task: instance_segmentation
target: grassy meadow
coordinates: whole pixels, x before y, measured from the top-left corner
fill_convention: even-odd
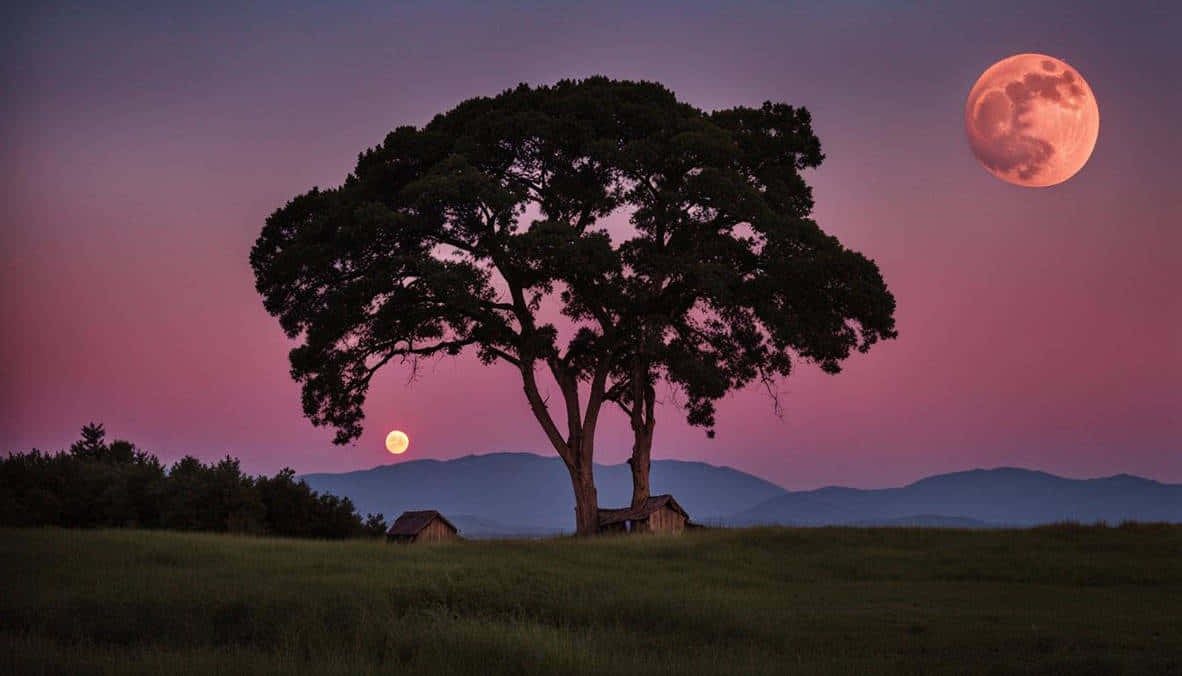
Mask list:
[[[236,674],[247,673],[362,674],[686,674],[1182,674],[1182,526],[1098,527],[1059,526],[1031,530],[993,531],[846,528],[721,530],[670,537],[484,542],[408,547],[373,541],[335,542],[145,531],[29,529],[0,531],[0,673]]]

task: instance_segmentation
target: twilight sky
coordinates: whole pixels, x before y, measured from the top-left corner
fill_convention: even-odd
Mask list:
[[[0,10],[2,200],[0,218],[0,451],[63,448],[90,419],[170,461],[188,453],[207,459],[236,454],[248,471],[341,471],[392,462],[381,441],[394,426],[412,435],[407,460],[513,449],[552,453],[526,404],[512,367],[482,368],[472,355],[432,362],[409,388],[406,371],[388,370],[371,391],[366,434],[356,446],[338,447],[303,418],[286,360],[287,342],[255,292],[247,255],[268,213],[308,187],[339,185],[360,152],[400,124],[421,124],[467,97],[591,74],[660,81],[698,108],[715,109],[774,100],[809,107],[828,160],[809,175],[822,227],[878,262],[897,300],[900,338],[850,360],[838,377],[805,367],[783,384],[783,419],[757,387],[722,402],[716,440],[688,427],[671,402],[660,408],[654,457],[709,461],[753,472],[790,488],[895,485],[943,471],[1014,464],[1080,478],[1125,472],[1182,483],[1182,194],[1179,65],[1182,61],[1182,6],[1175,3],[971,3],[856,2],[795,5],[579,3],[379,3],[351,6],[297,0],[221,10],[198,3],[47,3]],[[962,131],[965,96],[981,72],[997,60],[1024,51],[1061,57],[1085,77],[1100,102],[1100,137],[1090,163],[1069,182],[1046,189],[1017,188],[993,177],[974,160]],[[631,432],[613,409],[598,435],[598,461],[621,462],[628,453]]]

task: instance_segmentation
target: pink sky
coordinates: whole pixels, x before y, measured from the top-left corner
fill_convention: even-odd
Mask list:
[[[371,393],[366,434],[356,446],[335,447],[300,415],[297,385],[287,376],[287,343],[255,293],[247,256],[268,212],[313,185],[337,185],[359,152],[399,124],[419,124],[469,96],[592,73],[659,80],[696,106],[709,109],[779,100],[811,109],[828,160],[811,175],[821,226],[877,261],[898,301],[899,338],[849,362],[836,378],[807,367],[782,385],[786,416],[779,420],[760,390],[744,391],[721,404],[716,440],[686,426],[673,404],[661,407],[654,456],[732,465],[794,489],[823,485],[890,486],[945,471],[1013,464],[1080,478],[1125,472],[1182,483],[1182,281],[1177,117],[1182,101],[1176,82],[1178,15],[1133,11],[1096,41],[1110,17],[1081,15],[1057,32],[1045,30],[1054,12],[982,18],[950,10],[893,14],[880,10],[648,10],[621,26],[607,6],[530,11],[413,7],[326,18],[315,7],[281,16],[182,15],[187,9],[129,16],[45,11],[19,18],[5,50],[6,113],[0,283],[0,442],[6,451],[63,448],[93,419],[169,461],[189,453],[208,459],[235,454],[249,471],[341,471],[392,462],[381,443],[390,428],[405,429],[413,441],[405,460],[505,450],[552,452],[526,407],[517,376],[509,367],[482,368],[471,355],[429,364],[413,385],[395,368],[378,379]],[[1046,189],[1021,189],[992,178],[971,156],[961,127],[964,97],[980,72],[1003,56],[1023,51],[1049,52],[1080,70],[1100,99],[1100,139],[1090,163],[1069,182]],[[623,419],[613,413],[599,434],[599,461],[621,462],[631,440]]]

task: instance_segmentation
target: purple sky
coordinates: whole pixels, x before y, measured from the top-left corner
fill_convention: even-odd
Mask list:
[[[398,124],[419,124],[470,96],[590,74],[661,81],[689,103],[708,109],[778,100],[810,108],[828,160],[811,174],[821,226],[878,262],[898,301],[899,339],[852,360],[836,378],[806,367],[783,384],[785,415],[781,420],[758,388],[722,403],[716,440],[686,426],[669,400],[660,410],[654,456],[728,464],[791,487],[897,485],[931,473],[1016,464],[1080,478],[1126,472],[1182,483],[1182,191],[1179,187],[1182,5],[1115,3],[1103,11],[1063,5],[851,2],[797,7],[580,3],[563,6],[412,3],[337,8],[331,3],[275,3],[232,12],[193,5],[96,9],[92,3],[2,11],[3,183],[0,240],[0,450],[62,449],[90,419],[170,461],[188,452],[210,460],[230,452],[250,471],[338,471],[391,462],[381,442],[389,428],[404,428],[413,440],[404,460],[506,450],[550,451],[510,367],[482,368],[472,355],[431,363],[409,388],[406,371],[388,370],[371,391],[366,434],[356,446],[340,447],[302,418],[286,359],[288,344],[255,293],[247,256],[267,213],[312,185],[338,185],[360,152]],[[1027,50],[1061,57],[1087,79],[1100,102],[1100,139],[1089,164],[1069,182],[1047,189],[1021,189],[991,177],[971,156],[962,127],[964,99],[980,72],[1001,58]],[[599,433],[598,460],[619,463],[628,454],[629,430],[613,410]]]

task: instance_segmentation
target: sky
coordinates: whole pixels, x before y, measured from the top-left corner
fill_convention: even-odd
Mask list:
[[[593,74],[660,81],[694,106],[709,110],[778,101],[809,108],[827,160],[805,176],[814,188],[819,225],[877,262],[897,300],[898,339],[850,359],[837,377],[806,366],[781,384],[783,416],[758,387],[737,393],[720,404],[716,439],[688,426],[668,391],[662,393],[653,457],[704,461],[755,473],[788,488],[897,486],[929,475],[978,467],[1021,466],[1079,478],[1128,473],[1182,483],[1182,193],[1179,189],[1182,6],[1175,3],[891,2],[775,3],[335,3],[294,1],[221,8],[218,3],[32,3],[0,10],[2,200],[0,214],[0,451],[64,449],[92,419],[170,462],[188,453],[209,460],[234,454],[248,472],[343,471],[398,461],[500,451],[553,452],[526,405],[519,378],[510,366],[482,367],[472,354],[428,363],[416,382],[395,367],[377,377],[368,400],[366,433],[355,445],[339,447],[301,416],[298,385],[288,376],[287,341],[255,291],[247,255],[268,213],[311,186],[338,186],[362,151],[402,124],[420,125],[469,97]],[[1088,165],[1063,185],[1033,190],[998,181],[972,157],[963,129],[964,100],[979,74],[998,60],[1025,51],[1064,59],[1088,81],[1100,104],[1100,137]],[[597,461],[624,461],[632,438],[622,416],[610,410],[598,433]],[[382,438],[395,427],[411,434],[411,449],[397,460],[384,451]]]

